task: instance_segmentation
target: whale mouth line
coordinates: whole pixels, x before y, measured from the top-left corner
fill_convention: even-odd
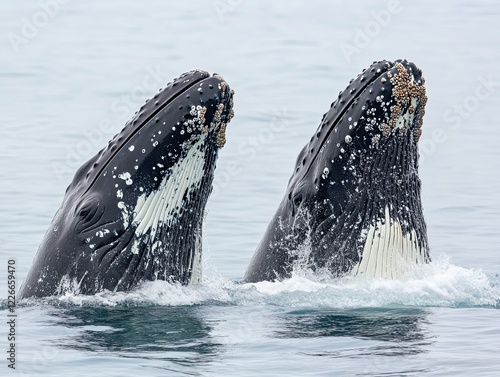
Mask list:
[[[306,176],[309,174],[310,170],[324,146],[327,141],[331,135],[339,121],[342,119],[345,114],[362,94],[365,93],[366,89],[378,79],[382,76],[382,74],[394,67],[393,63],[384,65],[383,68],[387,68],[387,70],[380,70],[380,74],[374,76],[370,79],[366,81],[363,86],[358,89],[356,95],[352,96],[345,104],[339,113],[332,119],[327,131],[324,134],[320,140],[319,146],[316,150],[309,163],[307,169],[303,175]],[[326,122],[327,112],[324,119],[322,121],[319,128]],[[338,99],[334,103],[340,100],[340,96],[345,92],[341,92]],[[358,77],[363,75],[361,73]]]
[[[204,75],[199,77],[192,77],[188,79],[192,81],[188,86],[184,87],[182,91],[173,96],[168,97],[161,105],[156,106],[155,110],[149,115],[138,124],[134,128],[127,137],[122,140],[120,147],[116,148],[112,154],[108,157],[107,162],[111,161],[134,136],[147,124],[156,116],[178,97],[193,87],[200,82],[211,76],[207,73],[203,71]],[[89,182],[86,192],[90,189],[106,167],[107,163],[101,166],[98,172],[94,176],[91,182]],[[128,121],[126,125],[133,125],[136,117],[139,113],[137,112],[132,119]],[[146,101],[146,103],[154,100],[154,98]],[[182,76],[177,79],[178,80],[182,79]],[[172,83],[176,83],[175,79]]]

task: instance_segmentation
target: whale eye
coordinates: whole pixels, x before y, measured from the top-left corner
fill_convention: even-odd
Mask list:
[[[100,220],[104,212],[104,208],[101,202],[98,198],[88,198],[77,207],[75,215],[76,219],[76,231],[79,233],[84,232],[90,228],[94,227],[96,223]]]
[[[80,217],[84,218],[86,217],[91,213],[90,208],[84,208],[80,210],[79,215]]]
[[[98,206],[99,205],[93,205],[93,203],[86,203],[78,212],[79,221],[83,222],[91,220],[97,210]]]
[[[303,200],[303,196],[301,192],[299,191],[293,192],[291,190],[288,196],[289,202],[292,212],[292,216],[296,215],[301,204]]]

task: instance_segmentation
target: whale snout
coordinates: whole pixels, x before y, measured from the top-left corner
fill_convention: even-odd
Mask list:
[[[354,141],[359,143],[361,148],[373,147],[392,136],[400,136],[408,132],[412,134],[416,143],[422,132],[422,125],[427,99],[422,72],[415,65],[404,60],[393,62],[376,62],[369,68],[363,71],[339,96],[325,116],[318,132],[324,134],[323,138],[319,139],[320,145],[318,149],[325,145],[331,136],[338,143],[330,146],[331,150],[338,148],[338,144],[348,144]]]

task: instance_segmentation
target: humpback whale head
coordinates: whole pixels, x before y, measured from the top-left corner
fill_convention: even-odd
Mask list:
[[[341,93],[323,118],[316,132],[299,154],[283,200],[255,254],[246,274],[247,281],[270,280],[288,276],[294,266],[326,270],[335,275],[349,273],[378,277],[393,278],[403,274],[405,264],[423,263],[429,260],[426,230],[421,203],[417,143],[420,137],[426,99],[424,81],[420,70],[412,63],[405,61],[380,61],[365,70]]]
[[[78,170],[67,190],[63,202],[41,244],[31,269],[21,289],[21,296],[44,296],[61,293],[68,288],[89,295],[102,290],[128,290],[144,280],[163,280],[185,284],[200,279],[202,224],[206,203],[211,190],[218,150],[224,145],[226,126],[233,116],[233,92],[221,76],[192,70],[170,83],[143,106],[118,134],[101,151]]]

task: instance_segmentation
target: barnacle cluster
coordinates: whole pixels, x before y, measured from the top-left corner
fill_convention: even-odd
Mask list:
[[[382,133],[385,135],[389,133],[395,127],[398,118],[407,106],[409,114],[414,114],[416,126],[414,131],[414,135],[416,142],[420,138],[422,131],[423,118],[425,111],[425,107],[427,100],[426,91],[423,85],[424,81],[422,77],[422,86],[416,83],[402,64],[399,62],[394,65],[398,72],[397,74],[391,74],[390,71],[387,75],[393,87],[392,96],[396,103],[390,108],[391,112],[391,116],[388,122],[386,129],[382,129]],[[412,98],[416,99],[418,106],[415,108],[411,102]]]
[[[227,114],[224,115],[225,105],[224,103],[219,103],[214,114],[211,124],[205,124],[205,117],[207,108],[203,106],[192,106],[190,114],[194,117],[192,121],[199,125],[201,132],[206,133],[217,128],[220,125],[219,129],[216,136],[216,144],[220,149],[225,145],[226,139],[226,129],[228,124],[234,116],[233,104],[234,104],[233,100],[234,90],[230,89],[229,108],[227,110]],[[220,75],[214,75],[222,80],[219,85],[219,89],[221,89],[221,96],[223,99],[227,96],[228,90],[228,86],[227,84]]]
[[[231,120],[234,116],[233,103],[234,90],[231,89],[230,94],[229,107],[226,117],[221,116],[224,110],[224,106],[221,102],[218,107],[214,116],[213,122],[209,127],[215,127],[219,123],[221,123],[219,130],[216,137],[216,144],[220,149],[225,145],[226,141],[226,131],[227,125]],[[224,80],[221,83],[222,90],[222,95],[223,99],[226,95],[227,90],[227,85]]]

